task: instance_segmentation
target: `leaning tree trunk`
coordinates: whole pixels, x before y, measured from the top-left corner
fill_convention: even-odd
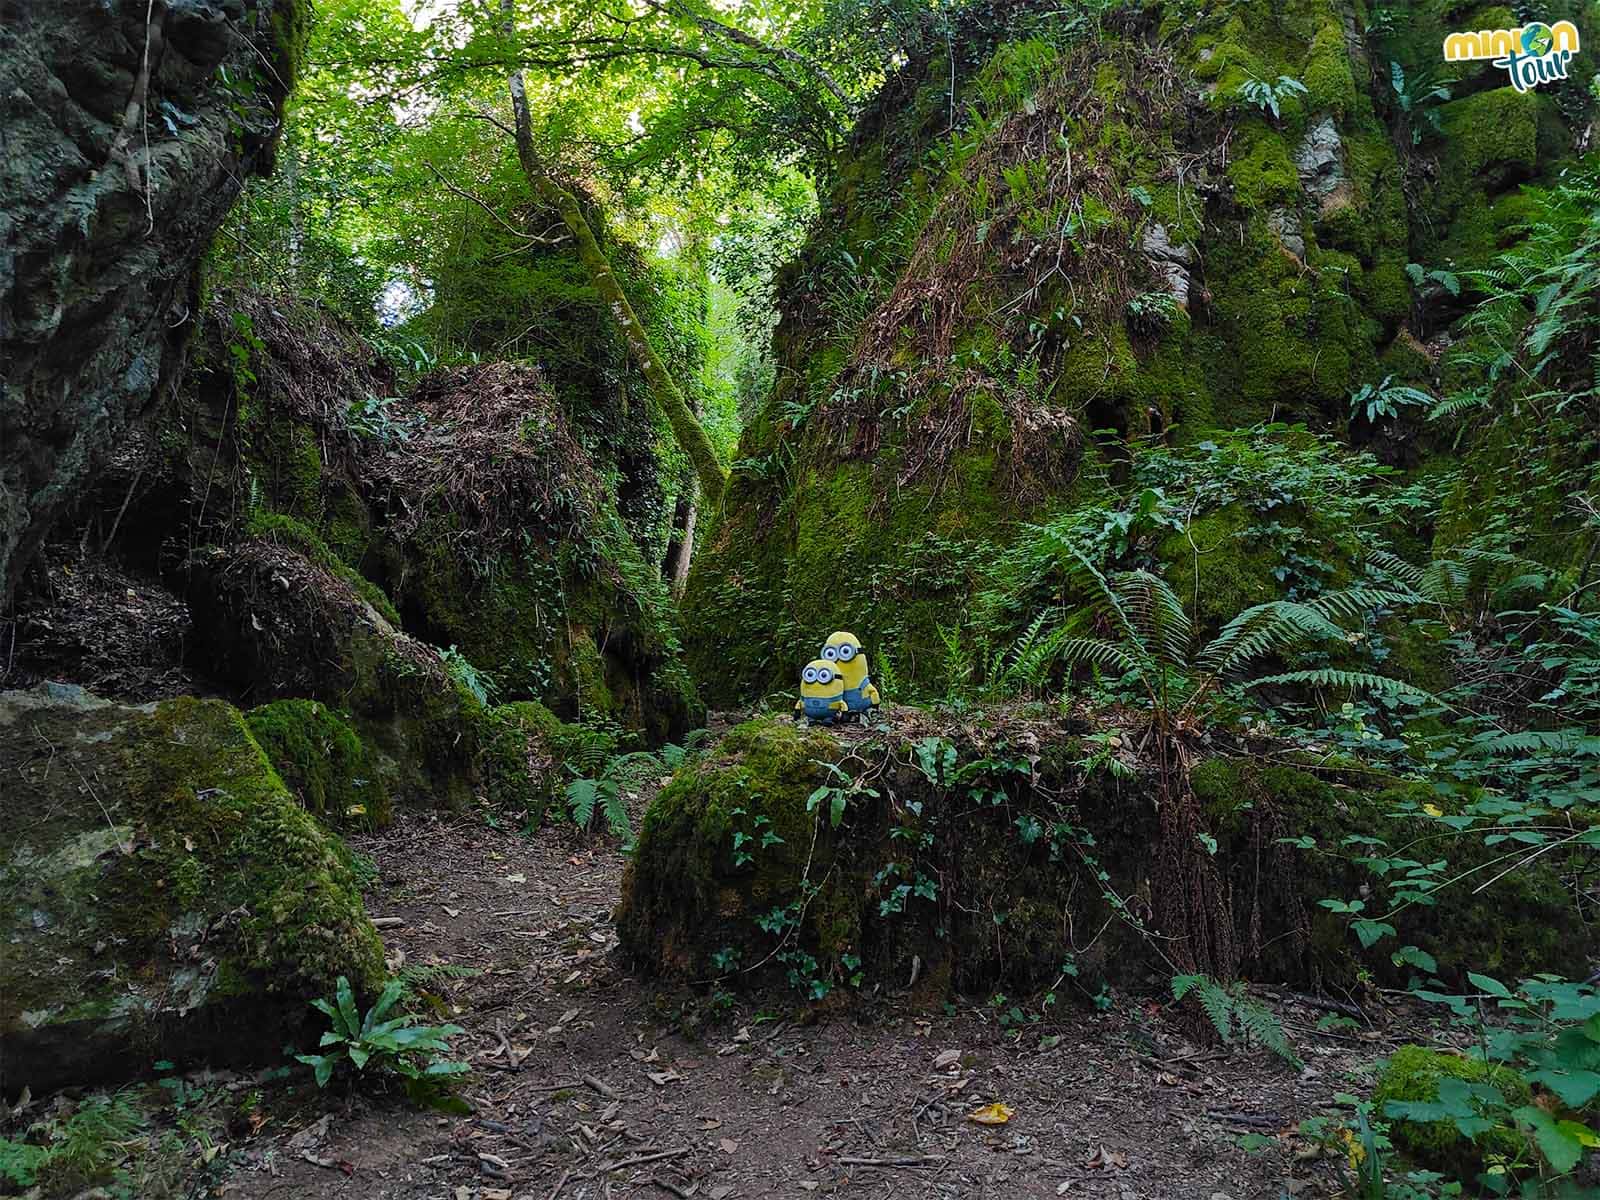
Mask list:
[[[657,354],[612,269],[573,193],[559,184],[540,162],[534,143],[523,74],[519,67],[510,71],[509,86],[515,120],[515,134],[520,166],[537,197],[557,210],[576,244],[579,257],[590,277],[591,283],[609,308],[654,396],[666,413],[676,439],[693,464],[706,502],[714,509],[720,508],[728,477],[705,430]],[[512,33],[511,0],[502,0],[508,35]]]

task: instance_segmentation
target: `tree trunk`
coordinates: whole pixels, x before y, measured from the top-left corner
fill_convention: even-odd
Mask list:
[[[692,462],[700,482],[701,494],[713,509],[720,509],[728,477],[705,430],[650,343],[573,193],[558,183],[541,165],[534,143],[522,69],[514,67],[509,77],[519,161],[529,184],[540,199],[556,209],[574,239],[580,259],[594,287],[611,312],[627,342],[631,354],[645,376],[652,394],[666,413],[676,440]],[[512,0],[501,0],[508,38],[513,34]]]
[[[693,556],[695,532],[699,507],[697,499],[692,499],[689,505],[678,553],[672,567],[671,582],[672,595],[680,599],[685,588]]]

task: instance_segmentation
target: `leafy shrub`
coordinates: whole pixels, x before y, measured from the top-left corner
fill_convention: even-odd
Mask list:
[[[1270,112],[1274,120],[1280,117],[1280,104],[1286,99],[1307,94],[1308,89],[1300,80],[1287,76],[1279,76],[1276,81],[1267,81],[1252,76],[1239,85],[1235,94],[1264,112]]]
[[[469,1070],[467,1063],[446,1060],[450,1038],[465,1031],[457,1025],[421,1026],[411,1014],[392,1016],[407,986],[399,979],[390,980],[364,1018],[357,1008],[349,980],[342,975],[337,979],[335,997],[312,1000],[312,1006],[329,1017],[333,1028],[323,1033],[318,1047],[325,1053],[296,1055],[297,1060],[312,1067],[319,1087],[327,1087],[338,1071],[361,1074],[370,1067],[379,1072],[390,1072],[405,1080],[408,1092],[415,1098],[428,1098],[430,1086]]]

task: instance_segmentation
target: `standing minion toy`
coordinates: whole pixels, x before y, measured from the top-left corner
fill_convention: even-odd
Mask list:
[[[872,709],[880,705],[881,698],[869,675],[867,662],[859,640],[853,633],[838,631],[829,637],[821,652],[824,662],[835,665],[836,673],[843,678],[843,699],[849,713],[866,723]]]
[[[800,694],[795,706],[796,717],[805,717],[810,723],[833,724],[847,713],[843,679],[833,663],[822,659],[817,659],[807,664],[802,672]]]

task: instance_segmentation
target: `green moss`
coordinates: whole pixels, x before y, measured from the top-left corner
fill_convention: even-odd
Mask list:
[[[309,40],[312,20],[310,0],[277,0],[270,8],[271,44],[275,61],[272,82],[281,85],[285,93],[292,89]]]
[[[245,531],[247,535],[294,549],[347,583],[386,621],[396,629],[401,628],[401,619],[393,604],[379,587],[357,572],[332,551],[324,541],[305,523],[284,514],[257,509],[248,519]]]
[[[1361,295],[1364,311],[1383,324],[1386,329],[1392,330],[1406,320],[1410,313],[1412,300],[1410,282],[1406,274],[1403,255],[1386,255],[1366,273],[1361,282]]]
[[[1528,1084],[1513,1071],[1475,1059],[1437,1051],[1418,1045],[1399,1047],[1391,1057],[1371,1101],[1381,1116],[1390,1101],[1433,1102],[1438,1100],[1440,1080],[1448,1078],[1496,1088],[1512,1107],[1532,1102]],[[1456,1178],[1472,1180],[1486,1167],[1490,1155],[1517,1156],[1523,1148],[1523,1138],[1508,1130],[1489,1130],[1471,1139],[1464,1138],[1452,1121],[1421,1122],[1385,1116],[1391,1123],[1390,1136],[1396,1146],[1422,1166],[1443,1171]]]
[[[1247,846],[1269,829],[1273,838],[1310,838],[1313,848],[1289,850],[1277,842],[1258,877],[1252,864],[1236,857],[1228,863],[1236,894],[1252,894],[1260,912],[1302,905],[1311,933],[1304,945],[1289,943],[1268,947],[1257,971],[1277,976],[1311,971],[1326,978],[1352,978],[1359,966],[1382,979],[1403,978],[1384,953],[1365,960],[1345,918],[1315,905],[1322,898],[1348,899],[1373,886],[1373,875],[1349,859],[1345,839],[1353,834],[1378,838],[1392,848],[1415,844],[1418,837],[1437,835],[1438,827],[1414,814],[1438,798],[1428,787],[1391,784],[1359,770],[1346,778],[1329,763],[1320,774],[1288,766],[1263,766],[1247,759],[1225,759],[1196,765],[1189,778],[1214,833],[1223,846]],[[1497,879],[1492,896],[1477,895],[1459,886],[1436,892],[1434,905],[1406,907],[1386,917],[1397,929],[1392,945],[1416,945],[1436,958],[1442,979],[1460,979],[1469,969],[1511,979],[1558,967],[1573,938],[1584,939],[1554,868],[1542,865]],[[1458,872],[1493,860],[1494,848],[1463,840],[1454,844],[1450,867]],[[1388,906],[1381,896],[1368,896],[1368,912],[1383,912]]]
[[[1240,124],[1236,146],[1228,162],[1228,177],[1233,184],[1236,199],[1241,207],[1253,211],[1296,202],[1299,191],[1299,177],[1283,137],[1262,121],[1250,120]]]
[[[27,823],[5,803],[16,789],[0,791],[0,815],[9,829],[25,830],[0,868],[0,886],[24,902],[0,928],[8,946],[8,986],[0,1000],[0,1028],[20,1056],[53,1028],[85,1047],[176,1040],[182,1056],[203,1047],[200,1022],[177,1019],[187,1009],[230,1004],[304,1017],[304,997],[326,993],[341,973],[370,993],[383,978],[382,948],[362,908],[347,849],[292,800],[238,711],[220,701],[182,698],[146,708],[87,704],[40,689],[8,700],[25,706],[25,721],[0,720],[0,756],[22,762],[21,737],[47,736],[62,754],[60,780],[40,776],[26,799],[37,806]],[[80,775],[97,782],[93,792],[81,791]],[[34,1077],[21,1056],[15,1068]],[[29,1034],[17,1034],[24,1011]],[[107,811],[120,823],[108,830]]]
[[[1311,46],[1302,81],[1307,89],[1305,104],[1308,110],[1315,113],[1330,113],[1339,118],[1356,106],[1357,93],[1342,21],[1330,20],[1320,25]]]
[[[637,953],[646,952],[657,967],[689,973],[711,969],[700,957],[721,944],[742,944],[752,936],[755,918],[775,907],[786,907],[797,894],[811,851],[814,820],[805,803],[821,778],[821,763],[834,761],[840,753],[834,738],[820,731],[801,732],[789,722],[755,721],[737,727],[726,736],[712,759],[679,770],[647,810],[624,887],[617,925]],[[806,942],[835,953],[852,945],[857,931],[825,902],[807,916]],[[736,864],[735,832],[758,837],[758,818],[782,841],[763,848],[760,857],[745,869]],[[832,840],[826,825],[818,824],[818,837],[825,846]]]
[[[1282,564],[1280,554],[1248,533],[1255,518],[1241,505],[1233,505],[1192,519],[1186,532],[1169,535],[1156,549],[1168,580],[1205,629],[1215,629],[1246,608],[1280,598],[1281,586],[1272,572]]]
[[[490,802],[523,813],[530,825],[538,826],[551,802],[559,802],[569,779],[598,776],[617,747],[614,735],[563,722],[541,703],[526,701],[492,707],[484,713],[480,738],[484,782]]]
[[[278,773],[307,810],[332,825],[374,829],[387,825],[392,815],[391,800],[377,764],[373,762],[356,732],[327,706],[312,700],[285,700],[258,707],[246,715],[250,729]]]

